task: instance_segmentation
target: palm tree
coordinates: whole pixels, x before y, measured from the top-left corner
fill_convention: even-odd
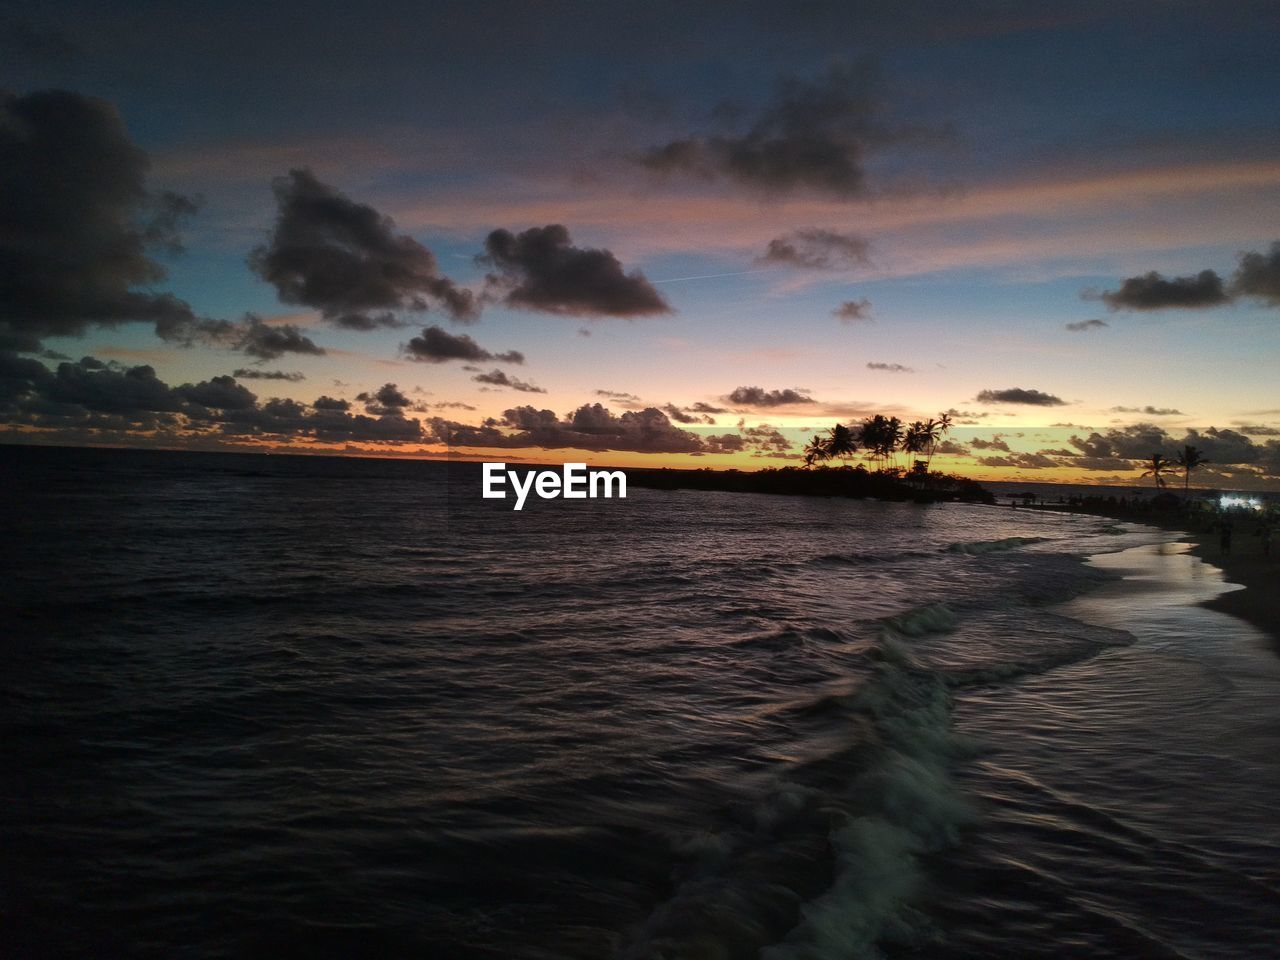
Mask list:
[[[931,418],[926,424],[927,435],[929,440],[928,455],[926,461],[926,473],[931,467],[931,462],[941,441],[950,428],[952,422],[950,414],[944,412],[939,415],[939,419],[935,421]]]
[[[930,438],[930,426],[920,421],[914,421],[906,429],[901,442],[901,447],[904,453],[911,455],[921,453],[927,449]],[[918,479],[923,479],[927,474],[927,464],[925,460],[912,457],[912,463],[911,474]],[[930,420],[929,425],[934,421]]]
[[[827,440],[819,435],[815,435],[804,447],[804,467],[811,468],[820,461],[828,459],[830,455],[827,446]]]
[[[896,472],[899,466],[896,454],[902,443],[904,431],[903,425],[900,419],[896,417],[890,417],[887,422],[885,430],[885,456],[893,459],[893,466]]]
[[[1185,445],[1182,451],[1177,456],[1175,462],[1184,472],[1184,497],[1189,489],[1189,479],[1193,470],[1209,462],[1195,446]]]
[[[837,423],[829,431],[824,444],[827,456],[832,458],[847,459],[857,452],[858,446],[853,433],[847,426]]]
[[[1151,475],[1154,479],[1158,489],[1166,486],[1163,474],[1172,471],[1174,466],[1172,462],[1164,458],[1161,453],[1155,452],[1147,463],[1147,470],[1141,474],[1142,479]]]

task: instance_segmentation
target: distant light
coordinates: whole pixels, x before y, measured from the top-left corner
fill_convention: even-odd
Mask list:
[[[1249,498],[1237,495],[1222,495],[1219,500],[1219,505],[1221,509],[1242,509],[1246,508],[1261,511],[1263,508],[1263,503],[1257,498]]]

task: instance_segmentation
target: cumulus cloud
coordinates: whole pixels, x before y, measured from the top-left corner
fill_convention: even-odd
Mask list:
[[[1109,327],[1109,324],[1100,319],[1089,319],[1087,320],[1071,322],[1064,325],[1066,330],[1074,332],[1082,332]]]
[[[401,348],[413,360],[431,363],[442,363],[457,359],[472,362],[496,360],[502,362],[522,364],[525,358],[519,351],[511,351],[495,354],[481,347],[468,335],[453,335],[435,325],[423,329],[421,336],[414,337]]]
[[[553,224],[515,234],[505,230],[494,230],[485,240],[485,252],[478,260],[496,271],[487,275],[488,295],[496,297],[508,306],[562,315],[628,318],[672,312],[669,305],[640,271],[626,272],[610,250],[574,247],[568,230],[564,225]]]
[[[680,407],[673,403],[663,405],[662,410],[675,422],[686,424],[696,423],[715,424],[714,418],[708,415],[697,413]]]
[[[731,412],[728,409],[712,405],[705,402],[699,401],[691,405],[689,409],[695,412],[710,414],[723,414]]]
[[[809,229],[796,231],[770,240],[764,254],[756,262],[793,266],[806,269],[824,270],[868,265],[870,244],[867,240],[859,236],[825,229]]]
[[[883,119],[875,72],[867,65],[855,67],[834,68],[812,82],[791,78],[781,82],[775,99],[739,131],[677,139],[647,151],[639,160],[646,168],[663,173],[679,173],[707,180],[725,179],[766,195],[776,195],[805,190],[848,198],[867,193],[865,166],[868,153],[904,138],[904,132],[892,129]]]
[[[296,326],[291,324],[270,325],[254,315],[248,314],[240,324],[228,328],[215,342],[222,342],[262,361],[277,359],[287,353],[323,355],[326,351],[317,345]]]
[[[299,372],[267,371],[249,368],[241,368],[234,371],[234,377],[241,379],[275,380],[291,382],[298,382],[305,379],[305,375]]]
[[[478,317],[478,305],[473,294],[440,274],[434,254],[413,238],[396,232],[395,222],[369,206],[355,202],[317,179],[309,169],[295,169],[273,183],[279,214],[268,242],[252,251],[249,262],[254,272],[275,287],[282,302],[317,308],[329,323],[356,331],[402,325],[395,311],[421,311],[438,302],[455,320],[467,322]]]
[[[1241,255],[1238,268],[1233,277],[1231,291],[1234,295],[1260,298],[1273,305],[1280,305],[1280,240],[1272,243],[1267,253],[1250,252]]]
[[[493,386],[509,388],[520,392],[537,393],[547,393],[545,389],[510,376],[503,371],[496,368],[486,373],[482,372],[472,377],[473,381]]]
[[[866,365],[867,369],[887,372],[900,373],[911,373],[915,372],[913,368],[896,363],[876,362],[868,362]]]
[[[976,402],[990,404],[1001,403],[1044,406],[1055,406],[1066,405],[1066,401],[1056,396],[1033,389],[1012,388],[998,390],[984,389],[974,398]]]
[[[989,456],[976,458],[976,462],[981,465],[991,467],[1010,467],[1022,469],[1040,469],[1058,466],[1058,462],[1052,458],[1039,453],[1012,453],[1007,456]]]
[[[176,226],[194,207],[194,201],[175,194],[152,195],[145,187],[148,156],[131,142],[116,109],[106,101],[66,91],[50,90],[18,96],[0,90],[0,340],[5,348],[36,352],[45,336],[81,336],[90,326],[112,326],[130,321],[153,322],[159,335],[168,339],[206,323],[195,316],[189,305],[171,294],[148,289],[165,278],[166,269],[147,253],[150,247],[177,249]]]
[[[1229,302],[1230,298],[1219,275],[1214,270],[1203,270],[1198,275],[1167,278],[1154,271],[1124,280],[1118,290],[1103,292],[1101,298],[1112,310],[1156,310],[1170,308],[1198,308],[1218,306]]]
[[[529,405],[506,410],[501,418],[487,421],[478,427],[438,419],[432,420],[432,428],[441,440],[453,446],[568,448],[597,451],[613,450],[652,453],[702,452],[705,444],[697,435],[677,427],[656,407],[616,415],[598,403],[583,405],[562,418],[550,410],[539,410]]]
[[[971,445],[974,449],[991,450],[1010,452],[1010,448],[1007,443],[999,435],[995,435],[989,441],[981,438],[975,438],[970,441]]]
[[[386,383],[375,392],[360,392],[355,399],[366,404],[366,411],[373,414],[382,415],[390,413],[398,413],[412,406],[412,401],[393,383]]]
[[[831,313],[843,323],[847,325],[859,322],[873,322],[870,313],[872,302],[865,298],[855,300],[845,301]]]
[[[744,386],[737,388],[724,398],[729,403],[738,407],[762,407],[766,408],[797,404],[808,404],[817,402],[810,397],[794,389],[769,390],[756,386]]]
[[[1120,428],[1110,429],[1103,433],[1095,431],[1083,438],[1073,435],[1069,440],[1070,445],[1080,451],[1081,456],[1098,460],[1112,460],[1119,459],[1133,461],[1146,459],[1172,445],[1172,440],[1162,427],[1148,423],[1139,423]]]
[[[350,414],[348,402],[321,396],[312,406],[282,399],[260,400],[229,376],[172,387],[159,379],[151,366],[124,367],[90,357],[50,370],[38,361],[0,352],[0,424],[10,429],[58,430],[58,435],[88,441],[129,441],[143,431],[173,443],[214,444],[250,437],[278,442],[365,442],[383,444],[421,443],[427,438],[419,421],[402,416],[408,400],[391,384],[372,395],[365,394],[384,412],[378,417]]]

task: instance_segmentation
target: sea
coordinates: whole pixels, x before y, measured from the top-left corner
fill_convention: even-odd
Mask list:
[[[1256,628],[1196,603],[1236,587],[1167,531],[1092,516],[971,504],[923,504],[629,488],[625,499],[485,501],[477,465],[397,460],[3,446],[0,553],[4,571],[0,730],[5,748],[0,809],[0,954],[12,957],[396,957],[453,960],[783,960],[1280,957],[1280,656]]]

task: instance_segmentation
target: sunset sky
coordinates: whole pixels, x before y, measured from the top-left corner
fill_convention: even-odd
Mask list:
[[[1280,490],[1280,7],[1273,3],[834,2],[305,4],[50,3],[0,18],[0,439],[23,442],[306,451],[753,469],[797,462],[808,435],[879,412],[911,420],[953,411],[952,443],[934,465],[977,478],[1099,482],[1138,478],[1137,461],[1193,443],[1210,458],[1196,483]]]

